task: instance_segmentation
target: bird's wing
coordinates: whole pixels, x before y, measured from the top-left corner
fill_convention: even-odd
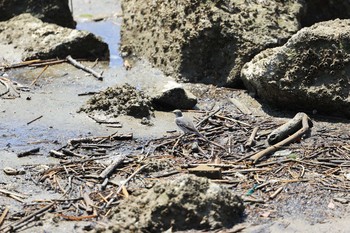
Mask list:
[[[176,118],[175,123],[176,121],[176,123],[180,128],[181,129],[186,132],[195,133],[199,133],[197,129],[195,127],[192,121],[191,121],[187,119],[183,118],[179,117],[181,118]]]

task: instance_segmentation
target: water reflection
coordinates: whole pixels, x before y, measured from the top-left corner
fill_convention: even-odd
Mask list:
[[[111,20],[106,20],[108,21],[92,22],[78,22],[76,28],[79,30],[83,30],[88,31],[103,38],[103,40],[107,43],[109,47],[110,57],[110,67],[119,67],[123,65],[123,61],[119,53],[120,33],[120,24],[116,22]]]

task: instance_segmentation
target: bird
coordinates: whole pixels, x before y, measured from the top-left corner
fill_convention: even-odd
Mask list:
[[[189,119],[184,117],[181,111],[177,109],[172,112],[176,115],[175,121],[176,125],[185,133],[183,134],[195,134],[200,137],[208,141],[208,140],[205,136],[200,133],[193,123],[193,121]]]

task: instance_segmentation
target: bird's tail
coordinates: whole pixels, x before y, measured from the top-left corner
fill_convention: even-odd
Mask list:
[[[209,142],[209,138],[208,140],[204,135],[197,131],[196,134],[198,136],[204,139],[208,142]]]

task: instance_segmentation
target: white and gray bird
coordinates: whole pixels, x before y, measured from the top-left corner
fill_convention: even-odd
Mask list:
[[[183,134],[195,134],[200,137],[203,138],[208,141],[208,140],[205,136],[200,133],[193,123],[193,121],[187,118],[185,118],[180,110],[174,110],[173,113],[174,113],[176,117],[175,122],[178,127],[185,133]]]

